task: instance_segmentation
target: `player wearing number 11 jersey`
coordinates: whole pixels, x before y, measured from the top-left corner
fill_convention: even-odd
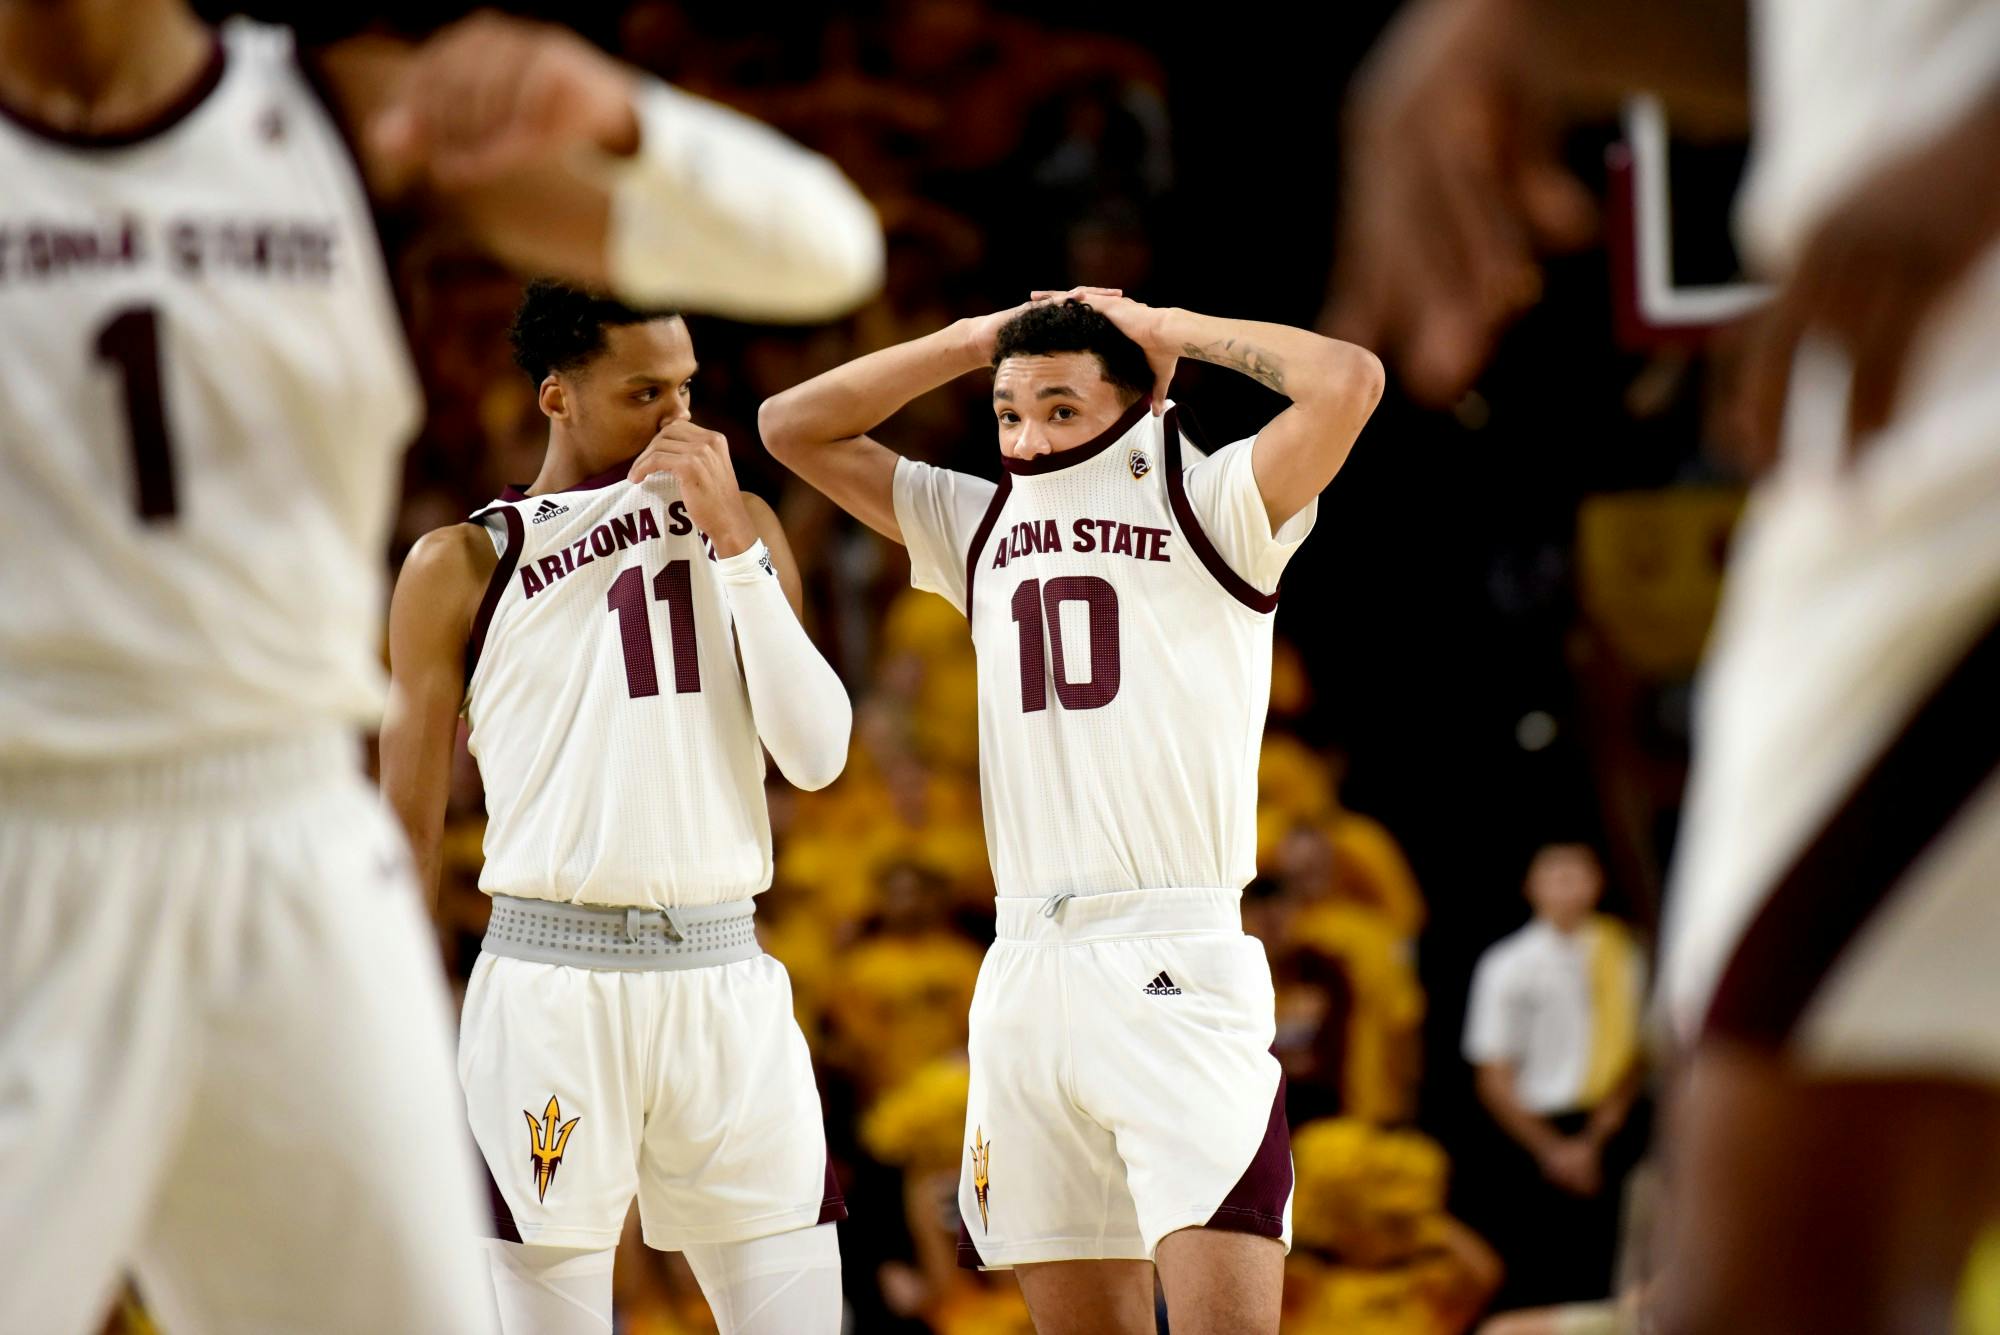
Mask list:
[[[796,567],[770,507],[737,491],[726,440],[690,421],[694,352],[684,322],[550,283],[531,285],[514,323],[515,352],[551,422],[549,448],[537,480],[417,544],[398,582],[391,611],[392,697],[382,740],[384,787],[411,837],[426,883],[434,885],[458,715],[467,719],[489,806],[481,887],[494,898],[491,922],[465,998],[459,1063],[470,1119],[499,1196],[490,1254],[504,1335],[589,1335],[610,1330],[612,1252],[635,1194],[649,1245],[686,1254],[725,1335],[810,1335],[838,1331],[842,1304],[833,1221],[845,1215],[831,1178],[814,1076],[784,968],[757,945],[752,902],[773,877],[762,749],[802,788],[830,783],[844,765],[852,713],[842,684],[799,626]]]
[[[981,775],[986,829],[998,893],[997,942],[985,961],[971,1010],[971,1078],[960,1201],[963,1263],[1016,1269],[1039,1332],[1152,1332],[1153,1263],[1165,1285],[1175,1335],[1276,1331],[1291,1179],[1268,965],[1257,942],[1241,933],[1238,894],[1253,874],[1256,779],[1280,572],[1314,522],[1317,496],[1340,466],[1380,394],[1380,367],[1368,352],[1297,329],[1148,308],[1105,289],[1077,289],[876,353],[773,398],[759,416],[767,446],[811,483],[910,553],[913,584],[945,596],[968,617],[978,658]],[[997,482],[900,459],[865,434],[917,395],[989,363],[1003,472]],[[1293,400],[1259,435],[1204,456],[1164,392],[1182,354],[1240,370]]]

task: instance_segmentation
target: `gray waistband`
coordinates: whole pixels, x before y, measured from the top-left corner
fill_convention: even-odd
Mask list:
[[[750,959],[763,953],[754,929],[754,901],[662,910],[608,908],[494,895],[490,922],[481,948],[485,953],[534,962],[607,970],[681,970],[709,967]]]

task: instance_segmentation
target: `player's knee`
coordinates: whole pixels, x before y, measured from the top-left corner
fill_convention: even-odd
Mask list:
[[[835,1335],[842,1328],[843,1302],[837,1232],[833,1224],[822,1225],[740,1242],[689,1247],[684,1252],[723,1335]]]
[[[612,1328],[612,1274],[615,1251],[545,1247],[491,1240],[485,1243],[502,1335],[608,1335]]]

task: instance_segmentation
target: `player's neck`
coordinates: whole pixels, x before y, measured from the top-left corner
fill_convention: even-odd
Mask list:
[[[0,100],[37,120],[67,130],[101,133],[142,125],[178,99],[207,67],[215,36],[181,0],[0,0]]]
[[[580,484],[625,461],[627,456],[600,458],[583,449],[557,426],[551,430],[549,442],[540,471],[527,490],[528,495],[539,495],[575,489]]]

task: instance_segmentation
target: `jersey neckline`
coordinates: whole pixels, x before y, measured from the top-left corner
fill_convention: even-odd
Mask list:
[[[1,99],[0,117],[31,135],[75,149],[113,149],[133,146],[168,132],[198,110],[221,83],[228,65],[227,49],[219,34],[211,31],[211,51],[200,74],[167,104],[139,124],[111,131],[76,130],[53,125]]]
[[[542,495],[557,495],[605,488],[625,479],[640,454],[635,454],[568,487],[555,491],[532,495],[525,489],[532,484],[506,484],[503,488],[500,499],[504,502],[518,502],[537,498]]]
[[[1126,435],[1151,409],[1151,397],[1141,397],[1130,406],[1109,429],[1084,444],[1023,460],[1003,453],[1002,462],[1004,470],[1019,475],[1040,475],[1059,471],[1081,464],[1100,454]]]

